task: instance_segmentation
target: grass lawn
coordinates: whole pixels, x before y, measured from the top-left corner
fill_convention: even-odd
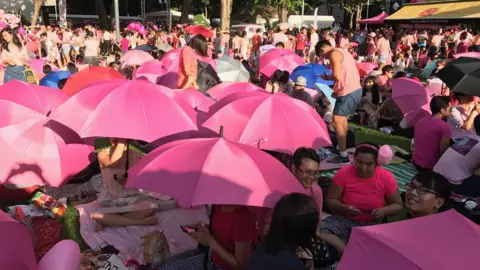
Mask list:
[[[376,143],[380,145],[388,144],[397,146],[407,151],[410,151],[410,146],[411,142],[408,138],[386,134],[378,130],[361,127],[355,124],[349,123],[350,129],[354,132],[357,143],[368,141]],[[62,233],[62,239],[70,239],[76,241],[79,245],[82,250],[88,249],[88,247],[82,238],[80,233],[79,214],[77,210],[74,206],[69,205],[65,214],[62,219],[63,226]]]

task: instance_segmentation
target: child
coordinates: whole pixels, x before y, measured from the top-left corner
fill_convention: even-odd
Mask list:
[[[405,71],[406,63],[405,57],[403,52],[399,52],[396,57],[394,68],[394,72]]]

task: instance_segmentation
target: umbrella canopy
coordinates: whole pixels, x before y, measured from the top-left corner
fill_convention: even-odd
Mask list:
[[[480,59],[476,58],[461,57],[461,58],[456,59],[449,63],[437,73],[437,77],[439,77],[451,90],[455,92],[459,92],[467,94],[476,96],[480,96],[480,88],[478,87],[480,84]]]
[[[300,76],[304,77],[307,81],[307,88],[314,88],[316,83],[319,83],[329,85],[333,85],[334,81],[327,81],[320,78],[319,76],[326,74],[330,75],[333,72],[326,67],[326,66],[318,64],[306,64],[298,67],[294,69],[290,76],[290,80],[294,81]]]
[[[210,95],[213,99],[218,100],[219,100],[229,95],[240,92],[248,92],[260,90],[265,91],[264,89],[257,86],[253,84],[244,82],[223,82],[212,88],[207,91],[208,95]]]
[[[69,98],[60,91],[51,88],[14,81],[0,87],[0,139],[0,150],[2,154],[0,161],[0,183],[13,184],[19,187],[26,187],[36,185],[48,185],[58,187],[90,164],[89,154],[94,150],[90,147],[84,144],[82,139],[73,131],[58,123],[50,120],[49,115]]]
[[[139,79],[144,78],[151,82],[155,84],[156,83],[158,78],[162,75],[163,70],[162,69],[163,66],[161,61],[155,60],[151,60],[146,62],[142,65],[135,71],[134,76],[135,79]]]
[[[286,153],[292,155],[300,147],[312,147],[316,149],[327,146],[331,146],[331,142],[326,124],[317,112],[305,102],[294,99],[282,93],[271,94],[261,91],[232,94],[211,107],[206,121],[201,125],[213,131],[219,131],[221,126],[225,127],[224,138],[236,141],[263,149]]]
[[[175,141],[159,147],[144,157],[129,170],[129,179],[126,186],[160,193],[176,198],[179,205],[183,207],[212,204],[228,204],[266,207],[273,208],[275,204],[283,195],[295,192],[305,192],[304,188],[285,166],[267,153],[253,147],[234,142],[221,138],[214,138],[210,139],[195,139]]]
[[[379,66],[375,63],[371,62],[360,62],[362,63],[357,63],[357,68],[361,77],[365,77],[376,68]]]
[[[426,116],[431,115],[430,107],[429,106],[431,98],[428,92],[422,84],[415,80],[408,78],[401,78],[392,80],[392,98],[403,113],[405,118],[409,125],[413,126],[422,118]]]
[[[174,96],[173,98],[178,102],[183,102],[187,104],[192,108],[198,111],[204,112],[208,112],[210,106],[211,106],[216,102],[196,89],[190,88],[192,89],[179,89],[174,91]]]
[[[422,76],[425,78],[430,78],[431,75],[433,71],[436,67],[436,63],[440,60],[438,59],[436,60],[434,60],[426,65],[422,73]]]
[[[260,57],[259,61],[260,61],[259,69],[261,73],[270,78],[277,69],[287,71],[291,73],[297,67],[304,64],[304,60],[299,56],[290,50],[282,49],[272,49]]]
[[[225,55],[216,60],[218,76],[224,82],[249,82],[250,78],[250,74],[245,67],[241,62],[231,57]]]
[[[57,89],[59,89],[58,84],[60,80],[69,78],[73,74],[69,71],[52,71],[47,74],[40,80],[39,85],[40,85]]]
[[[480,227],[453,210],[445,212],[424,217],[398,222],[372,226],[358,227],[354,228],[344,254],[337,269],[379,270],[432,269],[440,270],[461,269],[478,269],[478,251],[480,247]]]
[[[209,27],[209,23],[206,17],[202,14],[198,14],[193,17],[193,25],[201,26],[205,27]]]
[[[204,26],[198,25],[191,25],[185,28],[185,32],[194,35],[202,35],[206,38],[213,38],[214,36],[213,32],[211,30]]]
[[[0,260],[2,263],[4,269],[29,270],[37,270],[37,265],[31,235],[26,226],[13,219],[6,213],[0,210],[0,236],[2,240],[0,246]]]
[[[145,44],[143,45],[138,46],[133,50],[137,50],[147,52],[151,52],[156,48],[152,45],[148,44]]]
[[[464,53],[456,54],[455,53],[454,58],[458,59],[456,58],[465,57],[476,58],[480,58],[480,52],[468,52]]]
[[[194,110],[180,105],[171,98],[172,94],[170,89],[139,80],[109,80],[90,85],[72,97],[52,114],[52,118],[76,131],[82,137],[114,137],[139,140],[150,142],[162,137],[181,132],[197,129]]]
[[[30,67],[35,73],[39,79],[43,78],[45,76],[43,72],[43,68],[47,63],[42,59],[30,58],[29,64],[30,62]],[[58,71],[58,67],[54,66],[56,65],[48,64],[52,67],[52,71]]]
[[[164,55],[161,61],[162,63],[162,76],[157,80],[157,84],[163,85],[173,89],[177,88],[178,81],[178,77],[180,62],[180,56],[183,49],[179,48],[170,51]],[[216,72],[217,68],[216,63],[214,59],[207,57],[203,57],[195,54],[196,59],[199,61],[204,62],[211,65]]]
[[[124,78],[118,71],[112,68],[103,67],[97,66],[88,66],[88,67],[76,73],[69,78],[66,83],[62,90],[67,96],[72,96],[79,91],[88,85],[98,81],[108,80],[115,79],[120,79]]]
[[[157,45],[157,49],[162,51],[164,52],[168,52],[174,49],[173,47],[166,43],[161,43]]]
[[[361,24],[383,24],[385,19],[389,16],[388,15],[384,10],[382,13],[374,17],[366,19],[363,19],[358,22]]]
[[[154,60],[153,56],[148,53],[144,51],[138,50],[130,50],[120,58],[120,61],[127,65],[137,65],[137,66],[141,65],[146,62],[152,60]]]

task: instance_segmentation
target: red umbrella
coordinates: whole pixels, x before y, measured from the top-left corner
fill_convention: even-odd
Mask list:
[[[69,96],[72,96],[80,90],[90,84],[97,81],[107,80],[114,79],[119,79],[124,78],[119,72],[112,68],[103,67],[95,66],[90,66],[78,72],[69,78],[66,83],[62,91]]]
[[[197,25],[191,25],[185,28],[185,32],[195,35],[202,35],[206,38],[212,38],[214,37],[213,32],[209,29],[203,26]]]

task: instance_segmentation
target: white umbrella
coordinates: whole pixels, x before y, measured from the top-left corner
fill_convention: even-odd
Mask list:
[[[160,51],[168,52],[174,49],[173,48],[173,47],[168,44],[164,43],[161,43],[157,45],[157,49],[162,50]]]
[[[217,73],[220,79],[224,82],[249,82],[250,76],[249,72],[243,65],[240,61],[234,59],[234,58],[225,55],[216,60],[217,68]]]
[[[268,52],[268,51],[277,48],[273,45],[269,44],[265,45],[264,45],[260,47],[260,55],[262,55]]]

